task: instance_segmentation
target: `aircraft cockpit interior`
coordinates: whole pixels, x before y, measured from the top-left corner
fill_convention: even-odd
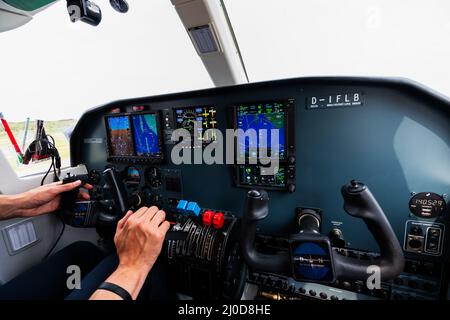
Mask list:
[[[155,0],[175,14],[197,60],[203,63],[214,86],[170,93],[117,97],[84,107],[68,136],[67,163],[60,164],[62,153],[51,136],[52,127],[45,121],[36,124],[36,139],[30,147],[20,148],[21,137],[8,122],[9,107],[0,102],[2,115],[0,165],[0,197],[21,193],[39,185],[59,180],[62,186],[78,181],[89,186],[89,198],[79,199],[80,186],[62,194],[57,212],[44,216],[7,219],[0,222],[0,284],[6,285],[22,272],[77,241],[89,242],[105,252],[120,252],[116,232],[130,212],[153,207],[163,211],[168,224],[158,259],[167,274],[174,299],[227,301],[246,300],[270,301],[287,300],[449,300],[450,216],[450,98],[410,78],[373,75],[296,76],[262,81],[250,81],[243,46],[238,46],[239,34],[232,26],[233,14],[225,9],[226,0]],[[1,0],[0,8],[0,40],[44,18],[45,11],[66,1],[27,1]],[[89,1],[67,1],[67,8],[81,8],[81,15],[69,23],[94,32],[109,18],[108,1]],[[44,173],[21,176],[15,173],[5,155],[6,148],[25,161],[34,161],[45,168]],[[128,16],[138,1],[110,1],[117,15]],[[89,77],[93,71],[66,68],[67,77]],[[89,96],[96,88],[78,87],[73,94]],[[296,30],[283,30],[276,31],[298,37]],[[266,61],[267,68],[276,68],[277,61]],[[141,80],[116,78],[120,82],[137,82]],[[262,45],[255,35],[254,47]],[[29,135],[34,135],[33,118]],[[151,21],[146,21],[146,28],[153,28]],[[59,12],[68,21],[68,12]],[[46,87],[46,93],[58,89]],[[326,34],[317,35],[328,41]],[[57,102],[64,109],[64,101]]]

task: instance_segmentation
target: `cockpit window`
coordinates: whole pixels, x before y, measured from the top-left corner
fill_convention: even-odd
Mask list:
[[[448,40],[450,35],[450,2],[446,0],[420,1],[358,0],[337,1],[329,0],[307,1],[290,0],[274,1],[248,0],[225,0],[227,8],[241,51],[251,81],[271,80],[290,77],[327,75],[394,76],[406,77],[422,83],[450,97],[450,83],[447,78],[450,73],[450,44]]]
[[[168,1],[134,1],[128,13],[123,15],[106,5],[102,7],[103,17],[102,23],[97,27],[71,22],[66,7],[66,1],[59,1],[35,16],[31,22],[19,28],[0,34],[0,57],[2,64],[0,83],[0,110],[11,126],[20,145],[22,141],[26,118],[31,118],[27,143],[31,142],[35,134],[33,127],[37,119],[44,120],[46,132],[54,137],[63,159],[63,166],[69,164],[69,143],[66,136],[78,118],[88,109],[118,99],[153,95],[211,87],[212,83],[185,30],[172,4]],[[48,161],[36,166],[21,166],[17,164],[15,151],[0,124],[0,148],[20,175],[46,171],[49,165]]]

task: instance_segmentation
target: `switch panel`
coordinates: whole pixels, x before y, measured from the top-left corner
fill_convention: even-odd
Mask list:
[[[410,220],[406,222],[404,247],[405,251],[421,254],[434,255],[441,255],[443,250],[443,243],[445,231],[445,227],[442,223],[437,223],[418,221]]]

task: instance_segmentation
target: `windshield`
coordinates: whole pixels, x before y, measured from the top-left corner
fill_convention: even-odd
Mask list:
[[[63,157],[63,165],[69,165],[69,148],[66,134],[83,112],[92,107],[118,99],[152,95],[210,87],[212,83],[185,30],[172,4],[166,0],[132,1],[128,14],[120,14],[107,5],[102,6],[103,16],[102,24],[95,28],[86,24],[70,22],[66,7],[66,1],[60,1],[35,16],[31,22],[17,29],[0,34],[0,56],[2,63],[0,82],[0,111],[9,122],[19,144],[22,144],[26,118],[31,118],[27,144],[32,141],[35,134],[35,121],[39,119],[46,121],[46,131],[54,136],[59,150]],[[0,148],[20,175],[47,170],[48,163],[42,164],[41,168],[17,165],[15,151],[0,124]]]
[[[292,0],[273,1],[265,0],[225,0],[228,12],[236,34],[250,80],[259,81],[291,77],[328,75],[393,76],[406,77],[420,82],[450,97],[450,40],[450,0],[398,0],[347,0],[343,1],[327,0],[304,1]]]

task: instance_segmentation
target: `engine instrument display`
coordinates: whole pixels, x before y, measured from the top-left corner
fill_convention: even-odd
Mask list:
[[[238,135],[237,140],[237,156],[242,159],[257,158],[277,158],[280,160],[285,160],[286,136],[286,104],[277,102],[264,102],[266,103],[241,104],[236,106],[236,129],[240,129],[246,132],[251,129],[257,139],[251,139],[251,133],[244,135]],[[277,136],[273,134],[278,134],[278,141],[271,141]],[[272,148],[277,145],[278,151]]]
[[[174,112],[175,112],[175,120],[177,129],[182,128],[188,130],[191,134],[193,139],[197,141],[202,141],[206,144],[216,140],[216,135],[212,132],[207,132],[208,129],[217,129],[218,122],[216,117],[217,111],[214,106],[200,106],[198,107],[176,108]],[[195,132],[194,124],[196,121],[201,122],[201,126],[199,126]]]

